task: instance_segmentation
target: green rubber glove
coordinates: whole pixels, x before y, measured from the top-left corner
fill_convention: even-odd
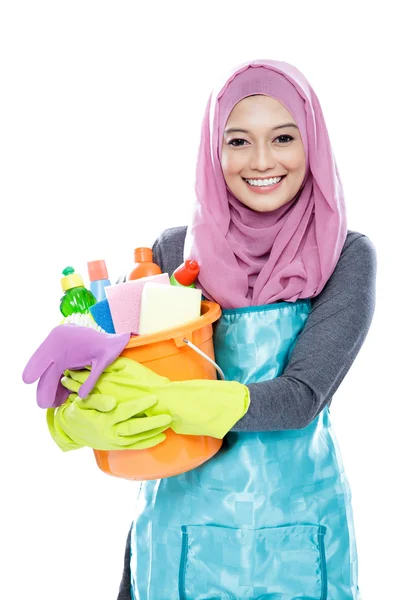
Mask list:
[[[199,380],[172,382],[133,360],[120,356],[102,372],[96,383],[93,392],[112,396],[121,399],[140,398],[152,394],[158,398],[158,402],[144,411],[149,417],[166,413],[172,416],[171,429],[176,433],[194,435],[207,435],[221,439],[248,410],[250,400],[248,387],[235,381]],[[89,369],[77,371],[66,371],[61,381],[64,387],[75,393],[89,376]]]
[[[55,442],[62,451],[68,451],[78,449],[83,447],[83,444],[78,444],[67,435],[64,431],[61,426],[58,418],[56,420],[55,415],[56,409],[52,408],[46,409],[46,416],[48,428],[51,436]],[[68,403],[76,396],[75,394],[68,397],[65,403]]]
[[[171,422],[170,414],[161,414],[157,416],[146,416],[145,411],[151,408],[157,401],[156,396],[148,395],[140,399],[138,397],[127,401],[119,401],[115,397],[93,393],[83,400],[75,394],[71,394],[64,404],[57,408],[51,408],[47,410],[47,422],[51,436],[60,448],[64,451],[75,449],[85,446],[100,450],[145,449],[155,446],[167,438],[162,432],[167,429]]]

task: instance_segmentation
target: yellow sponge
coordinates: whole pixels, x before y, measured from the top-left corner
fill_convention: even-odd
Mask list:
[[[150,282],[144,285],[140,310],[139,329],[140,335],[149,334],[182,325],[187,322],[199,318],[201,311],[201,298],[202,292],[197,289],[173,286],[161,285]]]

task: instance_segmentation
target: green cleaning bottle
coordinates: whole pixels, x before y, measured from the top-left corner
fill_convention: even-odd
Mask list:
[[[66,317],[74,313],[78,313],[85,314],[89,313],[89,307],[96,304],[96,299],[92,292],[85,287],[81,276],[75,273],[73,268],[69,266],[65,268],[62,272],[64,276],[61,281],[62,290],[65,292],[60,301],[60,310],[64,317]]]

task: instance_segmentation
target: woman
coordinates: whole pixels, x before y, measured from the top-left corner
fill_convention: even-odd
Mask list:
[[[138,507],[128,539],[124,574],[118,599],[153,600],[254,599],[359,600],[356,548],[350,492],[329,417],[329,405],[362,345],[372,320],[375,297],[375,250],[365,235],[347,230],[343,193],[318,99],[303,75],[289,64],[270,61],[256,61],[240,66],[210,98],[204,119],[197,169],[197,204],[190,228],[169,229],[154,244],[154,260],[169,274],[187,257],[200,262],[199,286],[207,299],[218,302],[224,311],[214,330],[215,357],[231,384],[245,391],[251,403],[244,417],[234,419],[220,451],[202,466],[178,476],[141,483]],[[51,433],[64,450],[83,445],[90,435],[106,436],[98,409],[76,411],[79,401],[71,397],[49,419]],[[154,413],[149,430],[161,436],[171,417]],[[62,416],[74,414],[84,438],[73,437]],[[85,376],[72,372],[62,382],[76,393]],[[96,385],[95,403],[110,402]],[[117,426],[132,433],[132,417]],[[214,382],[219,398],[228,382]],[[147,428],[146,417],[136,421]],[[162,436],[149,443],[160,443]]]
[[[343,193],[318,99],[303,75],[289,64],[270,61],[254,61],[238,68],[211,97],[204,118],[197,170],[197,207],[190,227],[168,230],[156,242],[153,253],[163,272],[171,272],[186,258],[195,258],[201,266],[199,283],[205,297],[218,302],[224,310],[215,332],[216,359],[230,378],[248,385],[251,400],[249,410],[225,437],[224,446],[215,457],[194,471],[164,480],[142,482],[138,509],[128,541],[124,574],[119,597],[141,599],[267,598],[358,599],[357,556],[349,488],[328,416],[333,395],[352,364],[366,337],[374,312],[376,260],[373,246],[363,234],[347,231]]]

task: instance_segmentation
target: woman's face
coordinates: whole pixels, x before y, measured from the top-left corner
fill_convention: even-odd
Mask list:
[[[280,102],[269,96],[258,95],[245,98],[235,105],[226,123],[223,140],[221,162],[225,182],[232,194],[245,205],[258,212],[272,211],[286,204],[296,196],[304,180],[306,163],[303,143],[296,123],[291,115]]]

